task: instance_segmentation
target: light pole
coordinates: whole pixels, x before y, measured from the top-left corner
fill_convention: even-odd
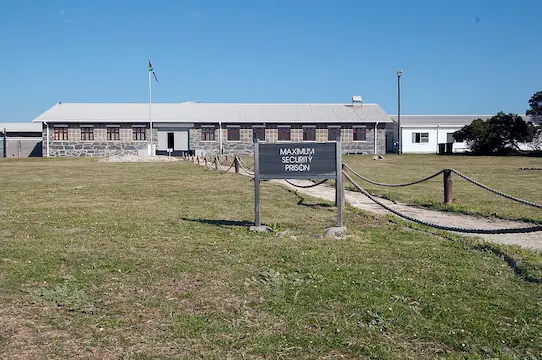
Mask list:
[[[401,77],[403,73],[402,70],[398,70],[397,73],[398,98],[397,109],[398,116],[397,120],[398,120],[397,124],[398,130],[398,138],[397,136],[398,142],[398,146],[397,150],[398,154],[402,154],[402,136],[401,123],[400,110],[401,98],[400,91]]]

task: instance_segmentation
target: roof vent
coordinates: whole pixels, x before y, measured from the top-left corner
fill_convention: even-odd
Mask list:
[[[362,103],[362,97],[360,96],[352,96],[352,105],[359,104],[361,107]]]

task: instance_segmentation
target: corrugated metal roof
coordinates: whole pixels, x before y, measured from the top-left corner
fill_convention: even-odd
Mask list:
[[[0,123],[0,132],[3,133],[5,128],[7,132],[41,132],[42,130],[42,124],[38,123]]]
[[[205,103],[186,102],[182,103],[152,103],[152,122],[203,123],[298,123],[302,122],[313,123],[332,123],[391,122],[390,116],[378,105],[374,104],[353,105],[347,104],[258,104],[236,103]],[[149,104],[145,103],[62,103],[54,106],[36,118],[34,122],[48,121],[53,122],[149,122]]]
[[[470,124],[474,120],[479,118],[485,120],[487,120],[495,115],[401,115],[401,126],[414,126],[418,125],[422,126],[439,125],[448,125],[452,126],[455,125],[462,126]],[[525,115],[519,115],[526,121],[530,121],[530,117]],[[397,115],[390,115],[390,117],[395,123],[397,120]]]

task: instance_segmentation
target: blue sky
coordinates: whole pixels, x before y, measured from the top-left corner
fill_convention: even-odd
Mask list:
[[[58,102],[148,102],[147,58],[150,53],[160,82],[153,84],[153,102],[178,102],[190,100],[208,102],[259,102],[348,103],[353,95],[362,95],[365,102],[378,103],[391,115],[397,112],[397,70],[402,68],[402,114],[491,114],[501,111],[523,114],[533,93],[542,89],[542,72],[539,65],[542,54],[540,43],[542,0],[463,0],[451,1],[429,0],[310,0],[200,0],[196,1],[168,0],[143,1],[133,0],[1,0],[0,24],[1,66],[4,72],[0,87],[0,122],[30,121]]]

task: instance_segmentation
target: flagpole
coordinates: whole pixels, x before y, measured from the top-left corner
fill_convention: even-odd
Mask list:
[[[150,132],[150,144],[149,155],[153,155],[153,150],[152,152],[153,144],[153,134],[152,113],[152,87],[151,76],[151,72],[149,69],[148,74],[149,95],[149,112]],[[150,63],[150,54],[149,56],[149,65]]]

